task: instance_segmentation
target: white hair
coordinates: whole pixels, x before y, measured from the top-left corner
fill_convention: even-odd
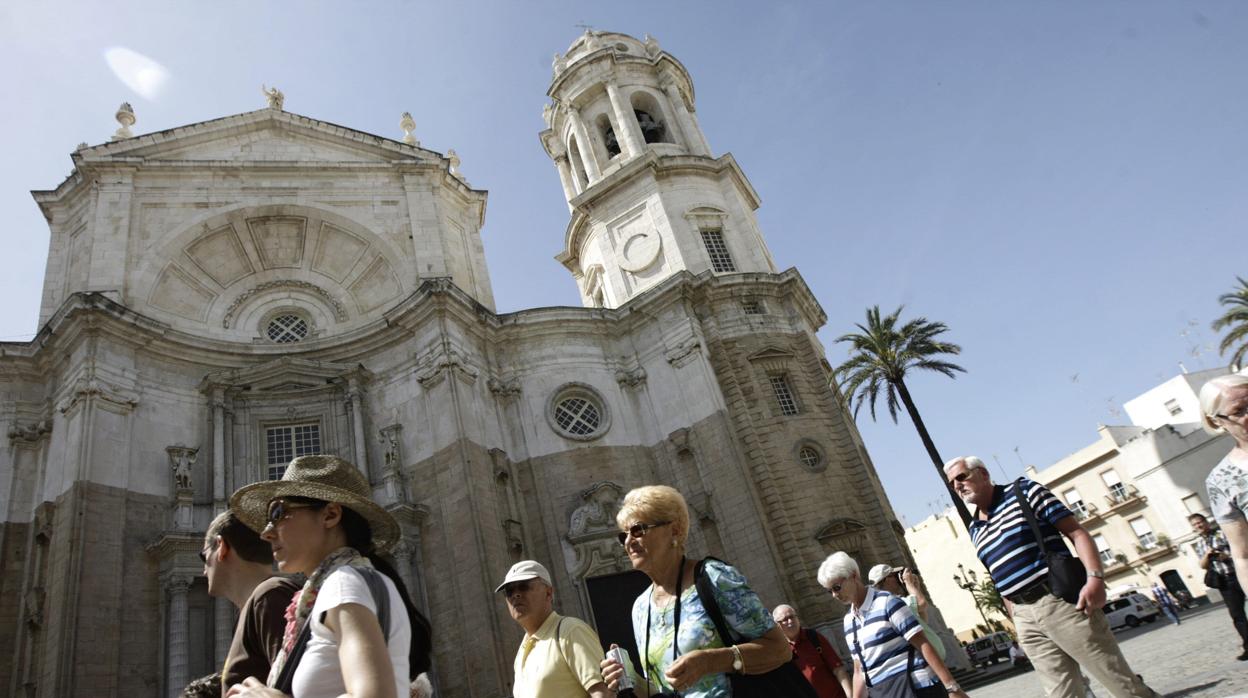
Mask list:
[[[987,470],[986,466],[982,460],[975,456],[959,456],[948,461],[943,465],[943,469],[946,474],[959,462],[965,463],[967,471],[978,469]]]
[[[1232,388],[1248,385],[1248,375],[1242,372],[1235,374],[1223,375],[1210,380],[1202,386],[1199,395],[1199,401],[1202,417],[1202,425],[1207,433],[1218,435],[1225,433],[1225,429],[1214,416],[1221,411],[1226,392]]]
[[[842,580],[854,576],[859,576],[860,570],[858,563],[850,556],[841,550],[829,556],[820,566],[816,576],[820,585],[826,588],[830,588],[834,580]]]

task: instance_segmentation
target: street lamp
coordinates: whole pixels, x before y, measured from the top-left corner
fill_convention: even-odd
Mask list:
[[[977,609],[983,619],[985,627],[990,629],[991,627],[982,608],[976,575],[974,570],[966,570],[963,565],[959,563],[957,567],[961,575],[957,574],[953,574],[953,579],[956,585],[963,589],[968,591],[972,596]]]

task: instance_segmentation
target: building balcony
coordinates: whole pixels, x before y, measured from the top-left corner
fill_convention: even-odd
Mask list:
[[[1103,522],[1103,518],[1097,506],[1094,504],[1081,503],[1081,505],[1071,507],[1072,512],[1080,523],[1086,526],[1092,526]]]
[[[1142,544],[1137,544],[1136,549],[1139,561],[1147,563],[1176,553],[1178,548],[1171,542],[1169,538],[1163,535],[1156,536],[1156,541],[1148,545]]]
[[[1120,513],[1147,503],[1147,497],[1141,495],[1135,485],[1130,485],[1114,490],[1105,496],[1108,505],[1104,515]]]
[[[1103,571],[1107,579],[1132,570],[1128,563],[1128,559],[1126,555],[1121,553],[1114,553],[1110,551],[1106,551],[1102,555]]]

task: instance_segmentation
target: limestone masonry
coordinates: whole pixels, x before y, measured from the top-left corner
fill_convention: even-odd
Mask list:
[[[714,156],[698,125],[690,76],[655,40],[589,31],[556,59],[541,143],[555,163],[572,215],[563,237],[547,240],[578,283],[585,305],[497,314],[481,243],[486,194],[465,182],[455,157],[421,148],[405,118],[406,140],[390,140],[287,112],[270,93],[270,108],[78,149],[72,174],[55,189],[33,193],[52,230],[38,334],[31,342],[0,344],[0,426],[9,438],[0,458],[0,691],[13,696],[175,696],[188,681],[218,669],[234,626],[230,603],[208,598],[198,555],[206,525],[236,487],[280,474],[291,456],[331,452],[358,463],[405,531],[395,561],[435,625],[435,679],[443,696],[506,697],[520,633],[492,588],[514,560],[535,557],[553,570],[558,610],[590,620],[605,640],[632,644],[627,611],[642,582],[613,538],[619,497],[638,484],[669,483],[684,492],[694,510],[690,550],[738,563],[768,606],[789,601],[811,627],[834,622],[842,612],[814,580],[816,566],[831,550],[846,549],[864,561],[907,562],[903,535],[840,396],[829,385],[830,369],[815,333],[826,316],[796,270],[777,271],[755,218],[758,196],[731,155]]]

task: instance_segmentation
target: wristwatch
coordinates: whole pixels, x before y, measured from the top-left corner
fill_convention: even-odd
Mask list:
[[[1087,577],[1093,577],[1098,578],[1104,580],[1105,576],[1103,570],[1092,570],[1087,572]]]
[[[742,655],[738,645],[733,645],[731,649],[733,653],[733,658],[732,667],[735,672],[740,673],[744,671],[744,665]]]
[[[952,683],[945,685],[944,688],[948,693],[962,692],[963,690],[956,681]]]

